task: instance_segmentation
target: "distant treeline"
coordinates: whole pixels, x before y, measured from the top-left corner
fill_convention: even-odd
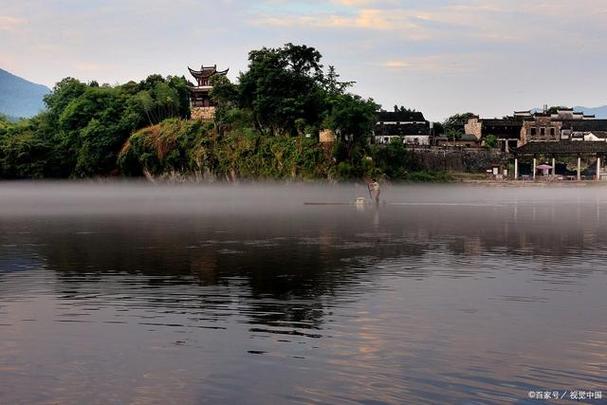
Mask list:
[[[248,69],[233,84],[226,76],[214,76],[211,96],[217,107],[214,122],[205,123],[190,120],[189,83],[184,77],[165,77],[153,75],[142,81],[115,86],[84,83],[72,78],[62,79],[45,99],[46,111],[31,119],[14,122],[0,118],[0,179],[75,178],[118,176],[165,176],[202,177],[210,179],[354,179],[368,177],[383,177],[393,179],[445,179],[428,173],[419,176],[415,158],[399,142],[382,148],[369,143],[379,107],[372,99],[365,99],[348,91],[353,83],[340,81],[335,69],[322,67],[320,53],[312,47],[288,44],[276,49],[265,48],[250,52]],[[321,130],[332,130],[337,141],[329,148],[317,142]]]

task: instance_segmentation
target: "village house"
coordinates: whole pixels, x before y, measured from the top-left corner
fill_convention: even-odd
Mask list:
[[[516,117],[516,112],[514,117],[507,117],[503,119],[481,119],[477,116],[469,119],[468,123],[464,127],[466,134],[474,136],[479,141],[490,135],[496,136],[498,148],[506,153],[519,146],[522,125],[523,121],[521,117]]]
[[[487,136],[492,135],[496,137],[500,149],[507,153],[530,142],[558,142],[563,140],[580,141],[596,141],[607,142],[605,135],[607,131],[607,120],[596,119],[593,115],[586,115],[569,108],[562,108],[551,113],[547,112],[517,111],[511,116],[502,118],[482,119],[478,117],[471,117],[465,125],[466,134],[475,136],[476,138],[484,140]]]
[[[432,124],[426,120],[421,112],[402,110],[397,110],[395,107],[395,111],[390,112],[384,111],[377,112],[377,121],[374,131],[374,141],[378,144],[388,144],[396,140],[407,145],[416,146],[430,146],[431,142]]]
[[[523,119],[521,134],[520,135],[520,145],[523,145],[529,142],[557,142],[561,140],[561,131],[563,123],[561,119],[554,119],[550,114],[542,113],[535,113],[532,118]]]
[[[581,120],[569,120],[563,121],[563,126],[561,135],[561,139],[566,140],[564,139],[590,141],[605,141],[604,134],[607,130],[607,120],[603,119],[590,119],[586,118]]]
[[[575,141],[598,142],[607,142],[607,131],[591,131],[589,132],[575,132],[571,133],[570,137],[571,141]]]

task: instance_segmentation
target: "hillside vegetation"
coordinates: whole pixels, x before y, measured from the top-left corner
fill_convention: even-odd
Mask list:
[[[288,44],[278,49],[264,48],[250,52],[248,69],[233,83],[224,76],[214,76],[212,97],[217,107],[214,122],[204,123],[190,120],[188,81],[183,77],[162,77],[154,74],[143,81],[114,86],[84,83],[72,78],[62,79],[45,99],[46,110],[31,119],[16,122],[0,119],[0,177],[7,179],[36,178],[78,178],[116,176],[146,176],[152,178],[220,180],[225,181],[268,179],[356,179],[381,176],[392,179],[442,179],[432,174],[413,174],[420,169],[415,159],[400,143],[377,149],[369,143],[379,106],[371,99],[365,99],[350,92],[352,83],[340,81],[335,69],[322,67],[320,54],[316,49],[302,45]],[[336,135],[336,142],[329,148],[318,143],[319,131],[329,129]]]

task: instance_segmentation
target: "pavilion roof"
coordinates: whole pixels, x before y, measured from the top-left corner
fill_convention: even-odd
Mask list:
[[[201,70],[195,70],[189,67],[188,68],[189,72],[196,78],[209,78],[214,75],[218,74],[219,75],[225,75],[228,73],[229,69],[227,69],[223,71],[217,71],[217,65],[205,67],[203,64],[200,69]]]

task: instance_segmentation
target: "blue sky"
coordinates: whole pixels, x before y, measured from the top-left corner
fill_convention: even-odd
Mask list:
[[[247,66],[247,51],[264,46],[279,46],[285,42],[302,43],[317,47],[324,56],[325,65],[334,64],[344,80],[357,81],[355,91],[365,96],[371,96],[386,108],[400,104],[423,111],[429,119],[439,120],[455,112],[473,111],[484,116],[501,116],[514,110],[549,104],[584,105],[607,105],[607,0],[424,0],[309,0],[305,1],[267,0],[0,0],[0,66],[33,81],[51,85],[65,76],[111,83],[140,79],[151,73],[186,75],[186,65],[215,64],[231,68],[231,79]]]

